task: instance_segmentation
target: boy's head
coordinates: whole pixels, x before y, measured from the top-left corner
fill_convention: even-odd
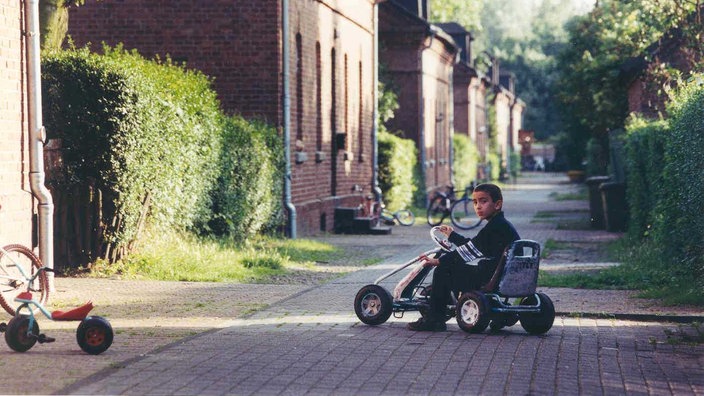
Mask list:
[[[475,211],[480,218],[485,219],[489,219],[492,217],[498,212],[502,210],[503,200],[501,189],[495,185],[490,183],[478,184],[474,189],[472,196]]]

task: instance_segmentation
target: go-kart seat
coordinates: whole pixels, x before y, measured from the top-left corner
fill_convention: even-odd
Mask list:
[[[496,293],[504,297],[522,297],[534,294],[536,289],[537,284],[540,254],[540,244],[534,241],[521,239],[514,242],[505,250],[490,281],[480,289],[486,293]]]

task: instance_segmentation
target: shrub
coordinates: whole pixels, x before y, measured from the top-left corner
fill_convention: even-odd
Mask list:
[[[655,209],[662,196],[665,179],[664,178],[663,169],[665,162],[664,154],[666,138],[669,134],[669,124],[664,121],[649,122],[638,118],[634,118],[629,121],[626,131],[625,152],[626,156],[625,160],[627,173],[626,182],[626,191],[629,207],[629,219],[628,232],[634,237],[648,236],[654,223]]]
[[[284,158],[282,142],[275,129],[261,122],[250,122],[238,117],[231,117],[226,120],[224,128],[223,147],[219,162],[220,173],[216,187],[212,193],[212,217],[203,227],[204,231],[227,237],[240,242],[260,232],[276,230],[283,222],[282,202]]]
[[[378,175],[380,187],[384,193],[384,199],[388,209],[392,211],[408,207],[413,203],[414,195],[417,190],[417,150],[413,141],[395,136],[388,132],[380,131],[378,135],[379,169]]]
[[[453,179],[456,187],[460,190],[471,184],[477,177],[479,154],[475,143],[467,135],[453,134],[453,162],[452,166],[453,172]]]
[[[57,257],[66,258],[71,265],[80,265],[99,257],[113,261],[127,253],[147,220],[159,227],[191,228],[200,219],[207,216],[210,204],[207,192],[211,190],[218,174],[217,159],[220,149],[221,115],[217,98],[207,77],[196,71],[190,71],[166,61],[148,61],[136,53],[105,47],[103,55],[91,54],[87,48],[53,53],[43,58],[43,104],[48,138],[60,140],[62,149],[60,165],[49,172],[48,185],[59,198],[57,208],[57,232],[62,240],[57,242]],[[72,201],[81,202],[78,198],[90,201],[90,208]]]

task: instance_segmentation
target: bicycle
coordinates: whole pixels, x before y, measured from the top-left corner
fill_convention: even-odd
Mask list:
[[[415,216],[412,211],[406,209],[402,209],[392,212],[384,207],[383,201],[381,205],[382,209],[380,214],[380,218],[386,225],[393,225],[397,223],[403,226],[412,226],[415,222]]]
[[[0,248],[0,306],[9,314],[14,316],[17,313],[12,304],[20,293],[27,291],[39,293],[38,302],[45,305],[48,300],[49,296],[49,288],[48,277],[45,271],[39,271],[43,266],[39,258],[28,248],[22,245],[16,244],[11,244]]]
[[[54,272],[54,270],[42,265],[29,279],[26,290],[17,295],[13,300],[20,304],[11,320],[7,323],[0,323],[0,332],[4,332],[7,345],[16,352],[25,352],[33,347],[37,343],[54,343],[55,339],[40,332],[35,314],[37,310],[49,319],[55,321],[81,321],[76,331],[76,339],[79,346],[86,353],[96,355],[105,351],[111,346],[114,336],[113,330],[107,319],[99,316],[87,316],[94,306],[90,301],[78,307],[65,311],[57,310],[50,313],[40,301],[34,299],[31,286],[37,278],[46,277],[46,272]],[[27,274],[23,272],[22,267],[17,267],[23,276],[27,278]],[[22,311],[28,311],[28,314],[23,314]]]
[[[447,192],[436,191],[431,199],[427,209],[427,221],[430,226],[437,226],[441,224],[447,216],[456,228],[464,230],[469,230],[477,227],[481,224],[482,220],[477,218],[474,212],[471,196],[474,189],[473,183],[465,189],[463,196],[459,199],[456,199],[454,186],[450,185],[447,186]]]

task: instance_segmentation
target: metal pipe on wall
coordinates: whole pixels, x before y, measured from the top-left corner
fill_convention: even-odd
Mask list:
[[[27,58],[28,98],[28,113],[30,174],[29,175],[31,191],[33,195],[38,201],[38,234],[39,256],[45,266],[54,269],[53,238],[53,217],[54,205],[50,191],[46,188],[43,155],[43,148],[46,137],[42,119],[40,56],[39,0],[29,0],[27,12]],[[54,280],[53,273],[49,272],[48,277],[50,290],[54,290]]]
[[[284,208],[288,214],[287,235],[292,239],[296,239],[296,209],[292,202],[291,193],[291,184],[292,180],[291,167],[291,149],[290,151],[291,133],[290,104],[290,67],[289,62],[290,58],[289,33],[289,0],[282,0],[282,62],[283,118],[284,146],[285,162],[284,187]]]

